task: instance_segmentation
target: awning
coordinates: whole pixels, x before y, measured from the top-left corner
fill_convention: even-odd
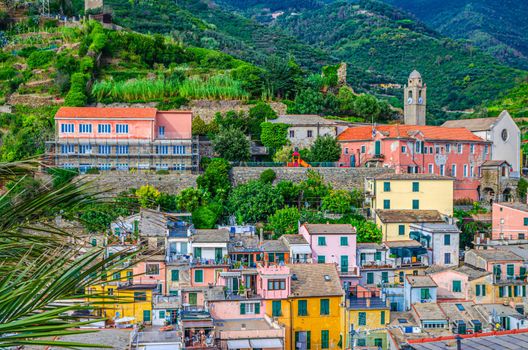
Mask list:
[[[114,320],[114,323],[125,323],[130,322],[135,320],[135,317],[125,317],[118,319]]]
[[[223,277],[239,277],[241,276],[241,272],[237,271],[236,272],[230,271],[223,271],[225,272],[220,272],[220,276]]]
[[[250,344],[248,340],[228,340],[227,343],[228,349],[249,349],[251,348]]]
[[[309,245],[304,245],[300,246],[292,246],[291,248],[292,254],[310,254],[312,253],[311,249]]]
[[[253,348],[278,348],[282,349],[283,345],[281,340],[276,338],[272,338],[268,339],[251,339],[250,341],[252,349]]]

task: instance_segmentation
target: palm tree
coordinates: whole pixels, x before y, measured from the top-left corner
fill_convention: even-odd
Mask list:
[[[31,196],[16,192],[14,188],[28,178],[34,176],[40,166],[35,160],[13,163],[0,163],[0,185],[8,183],[16,186],[4,186],[10,188],[0,195],[0,348],[28,345],[48,345],[69,348],[87,347],[95,345],[56,340],[62,336],[90,332],[78,327],[98,320],[81,321],[71,315],[74,311],[94,309],[94,305],[86,302],[85,287],[100,282],[107,270],[119,270],[123,259],[132,259],[138,253],[125,252],[104,258],[104,248],[95,248],[71,244],[72,240],[78,237],[57,227],[53,222],[57,213],[73,213],[81,209],[85,205],[94,202],[94,190],[91,185],[71,182],[56,188],[44,185],[38,188]],[[90,295],[90,300],[94,299],[98,296]],[[97,347],[109,347],[103,345]]]

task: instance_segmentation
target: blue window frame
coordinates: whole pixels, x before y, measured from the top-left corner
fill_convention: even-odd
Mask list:
[[[64,154],[70,154],[75,152],[75,148],[74,145],[71,145],[67,144],[65,145],[61,145],[61,153]]]
[[[173,154],[185,154],[185,148],[187,147],[180,145],[176,145],[178,146],[173,146]]]
[[[159,126],[158,128],[158,132],[159,136],[164,136],[165,134],[165,126]]]
[[[412,200],[412,209],[415,210],[419,210],[419,200],[415,199],[416,200]]]
[[[116,124],[116,133],[121,134],[127,134],[129,132],[129,128],[128,124]]]
[[[127,155],[129,152],[129,146],[127,145],[120,145],[116,146],[116,154],[121,155]]]
[[[111,133],[111,125],[109,124],[98,124],[98,133]]]
[[[110,154],[111,152],[111,146],[105,145],[100,145],[98,146],[99,154]]]
[[[79,145],[79,153],[82,154],[87,154],[91,153],[92,149],[91,145]]]
[[[382,183],[384,184],[384,192],[390,192],[391,190],[390,182],[386,182]]]
[[[74,131],[74,124],[72,123],[62,123],[60,129],[62,134],[63,133],[73,133]]]
[[[383,209],[390,209],[390,200],[386,199],[383,202]]]
[[[92,133],[92,124],[79,124],[79,132],[82,133]]]

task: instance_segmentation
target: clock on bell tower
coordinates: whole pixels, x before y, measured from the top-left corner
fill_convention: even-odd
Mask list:
[[[410,75],[408,79],[408,84],[404,86],[404,123],[408,125],[426,125],[426,94],[427,86],[423,83],[421,75],[418,71],[414,70]]]

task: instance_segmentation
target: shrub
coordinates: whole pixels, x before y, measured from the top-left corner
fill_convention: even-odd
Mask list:
[[[161,170],[157,170],[156,173],[158,175],[166,175],[170,174],[169,170],[163,169],[159,169]]]
[[[255,223],[266,220],[268,216],[274,213],[283,206],[283,198],[279,190],[270,184],[252,180],[247,183],[240,185],[233,189],[232,193],[230,194],[227,207],[230,213],[234,214],[238,223]]]
[[[87,97],[85,93],[81,91],[72,91],[70,90],[66,96],[64,105],[67,106],[77,106],[75,107],[85,106],[87,102]]]
[[[51,51],[33,51],[29,56],[27,60],[27,62],[28,66],[32,69],[44,67],[48,66],[51,62],[54,56],[55,56],[55,52]]]
[[[160,198],[161,194],[156,188],[150,185],[145,185],[136,190],[135,194],[141,207],[152,208],[156,206],[159,198]]]
[[[221,157],[229,161],[246,161],[250,159],[250,143],[242,131],[241,131],[232,127],[230,128],[222,128],[213,140],[213,147],[215,152]]]
[[[275,123],[265,122],[261,124],[261,140],[262,144],[270,149],[271,153],[275,153],[275,151],[281,148],[288,143],[287,135],[288,125],[281,123]]]
[[[338,161],[341,155],[341,148],[339,144],[335,138],[329,135],[326,135],[321,137],[317,137],[316,141],[315,141],[310,150],[310,160],[313,162],[333,162]]]
[[[94,65],[94,60],[90,57],[86,56],[82,58],[80,62],[80,71],[83,73],[89,73],[93,71]]]
[[[298,231],[298,226],[300,218],[300,214],[297,208],[293,207],[288,207],[281,209],[277,210],[274,214],[269,217],[269,229],[273,230],[273,239],[277,239],[281,236],[285,234],[296,234]]]
[[[230,171],[231,167],[230,163],[224,159],[220,158],[217,158],[210,160],[203,174],[196,179],[198,188],[210,194],[214,198],[222,200],[226,199],[231,189]]]
[[[86,174],[100,174],[100,172],[98,168],[90,168],[86,170]]]
[[[16,75],[16,70],[11,67],[4,67],[0,68],[0,80],[8,80],[12,78]]]
[[[25,47],[19,51],[18,51],[17,55],[25,58],[28,58],[32,53],[37,51],[37,48],[34,46],[27,46],[29,47]]]
[[[265,169],[260,175],[260,176],[259,180],[263,183],[267,183],[271,184],[276,178],[277,177],[275,171],[271,169]]]
[[[195,209],[192,213],[192,220],[195,228],[200,229],[210,229],[214,228],[219,216],[211,207],[207,206],[202,206]]]

